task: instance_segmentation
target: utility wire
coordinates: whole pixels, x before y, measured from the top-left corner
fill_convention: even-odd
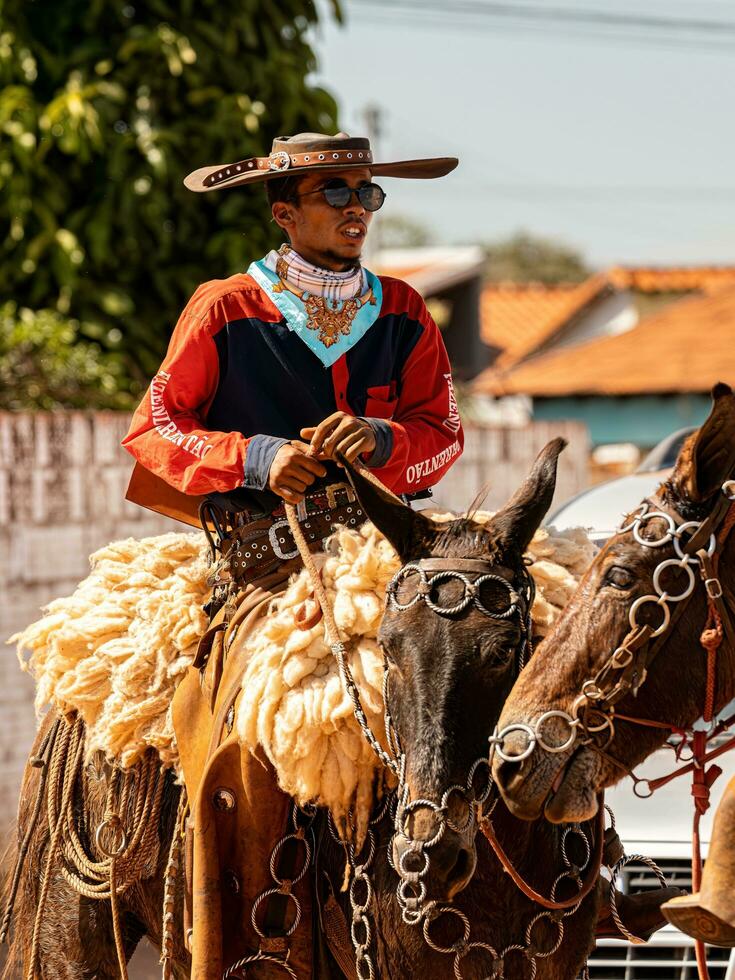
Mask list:
[[[712,33],[722,36],[723,32],[735,36],[735,21],[682,17],[670,17],[601,11],[570,7],[527,6],[518,4],[500,3],[489,0],[478,2],[474,0],[452,0],[451,4],[434,0],[358,0],[350,6],[355,10],[365,6],[388,7],[392,10],[407,8],[412,11],[426,12],[433,11],[454,17],[458,14],[469,14],[500,18],[524,19],[557,23],[569,21],[578,24],[602,25],[608,27],[631,27]]]
[[[367,17],[385,24],[407,23],[416,28],[433,30],[476,29],[494,32],[533,33],[545,36],[550,32],[563,34],[565,39],[597,39],[607,42],[643,45],[660,49],[693,48],[723,54],[735,54],[735,20],[713,20],[616,14],[569,8],[510,7],[506,5],[482,5],[454,0],[450,6],[426,0],[353,0],[347,12],[363,20]]]

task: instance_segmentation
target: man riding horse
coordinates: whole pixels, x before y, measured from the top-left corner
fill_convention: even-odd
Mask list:
[[[271,156],[194,171],[184,182],[192,191],[207,192],[264,182],[274,219],[289,241],[250,266],[247,273],[205,283],[196,290],[178,321],[166,357],[135,415],[124,445],[142,466],[187,496],[236,491],[239,502],[252,512],[273,512],[276,495],[292,503],[301,502],[307,489],[327,472],[321,461],[342,453],[351,461],[359,456],[393,492],[411,494],[434,485],[462,451],[463,435],[453,392],[449,363],[441,336],[419,295],[403,281],[373,275],[359,261],[372,216],[383,204],[386,196],[372,176],[432,178],[448,174],[457,164],[455,157],[381,164],[373,160],[368,140],[339,134],[335,138],[312,133],[274,140]],[[145,495],[140,503],[155,503]]]
[[[395,494],[425,496],[462,452],[463,438],[447,354],[438,329],[420,296],[403,281],[374,275],[361,265],[360,257],[373,213],[381,207],[386,195],[372,177],[437,178],[456,168],[455,157],[385,163],[374,160],[368,139],[309,133],[274,140],[271,155],[197,170],[184,180],[190,191],[209,192],[264,182],[273,217],[289,241],[241,273],[200,285],[182,313],[161,366],[136,413],[123,445],[138,461],[128,495],[138,503],[204,527],[211,538],[214,565],[210,628],[173,703],[174,725],[191,808],[187,831],[193,855],[188,924],[193,977],[215,977],[248,950],[262,959],[277,954],[302,976],[311,974],[311,925],[287,922],[282,895],[264,904],[262,926],[248,914],[273,850],[292,817],[290,804],[261,760],[240,758],[231,729],[243,663],[236,654],[228,659],[228,637],[254,619],[300,563],[284,513],[284,503],[297,505],[299,522],[310,548],[317,551],[334,524],[358,525],[365,518],[335,459],[359,460]],[[257,882],[232,869],[232,848],[244,839]],[[295,880],[293,855],[284,846],[276,871],[279,879]],[[310,907],[306,884],[299,905]],[[222,894],[222,880],[231,882],[230,895]]]
[[[353,943],[335,902],[325,904],[315,883],[319,930],[311,930],[313,896],[306,871],[305,828],[266,760],[240,751],[233,723],[248,649],[241,639],[300,564],[284,505],[294,505],[307,547],[317,551],[335,524],[358,525],[366,519],[336,460],[359,461],[398,495],[425,495],[462,452],[463,437],[447,355],[439,332],[419,295],[402,281],[376,276],[361,266],[360,256],[373,212],[382,206],[385,195],[373,176],[432,178],[448,174],[458,163],[452,158],[381,163],[374,161],[368,140],[308,133],[274,140],[271,155],[194,171],[184,182],[193,191],[206,192],[264,182],[273,217],[289,241],[250,266],[247,273],[200,285],[182,313],[164,361],[135,415],[124,445],[138,461],[128,496],[143,505],[202,526],[210,537],[213,558],[211,624],[173,701],[174,726],[188,795],[186,936],[196,980],[236,975],[254,963],[299,977],[331,975],[316,937],[325,933],[332,958],[352,977]],[[630,903],[640,934],[649,934],[658,912],[648,899],[639,908]],[[603,910],[600,934],[618,934]],[[315,624],[305,613],[304,629]]]

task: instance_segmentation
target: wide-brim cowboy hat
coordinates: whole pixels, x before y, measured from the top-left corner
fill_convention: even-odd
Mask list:
[[[388,162],[374,160],[368,139],[351,137],[342,132],[332,136],[315,133],[304,133],[289,137],[281,137],[274,139],[270,156],[249,158],[232,163],[203,167],[192,172],[184,180],[185,186],[196,193],[260,182],[276,178],[319,171],[330,172],[369,167],[372,175],[419,179],[438,178],[451,172],[459,164],[456,157],[429,158]]]

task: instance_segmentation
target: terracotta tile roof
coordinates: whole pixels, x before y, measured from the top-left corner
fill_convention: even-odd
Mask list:
[[[735,385],[735,284],[710,294],[682,299],[645,318],[631,330],[531,357],[504,370],[493,366],[479,376],[474,386],[477,391],[494,395],[523,394],[539,397],[560,397],[578,395],[625,395],[682,392],[707,392],[719,379]]]
[[[645,293],[668,292],[713,292],[725,285],[735,282],[735,266],[650,267],[628,267],[616,266],[607,271],[606,275],[610,282],[618,288],[628,288]]]
[[[503,351],[496,361],[496,367],[505,368],[531,354],[568,324],[572,318],[601,296],[613,290],[630,289],[644,294],[663,293],[712,292],[730,283],[735,283],[735,266],[673,267],[633,267],[615,266],[578,284],[562,284],[551,286],[540,284],[502,284],[486,286],[482,293],[481,335],[484,342]]]
[[[562,284],[551,286],[540,284],[497,284],[485,286],[481,299],[481,336],[484,343],[503,351],[495,364],[505,366],[520,359],[533,351],[554,334],[609,286],[606,276],[598,275],[578,284]]]

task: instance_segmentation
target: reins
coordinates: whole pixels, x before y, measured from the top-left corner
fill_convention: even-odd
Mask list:
[[[526,897],[550,910],[565,910],[577,905],[584,899],[597,884],[603,859],[604,843],[604,821],[605,817],[604,794],[598,795],[598,812],[595,824],[595,847],[587,876],[578,893],[569,899],[558,901],[553,898],[546,898],[525,881],[500,843],[490,820],[483,820],[480,825],[482,831],[503,868],[510,876],[515,884]]]

